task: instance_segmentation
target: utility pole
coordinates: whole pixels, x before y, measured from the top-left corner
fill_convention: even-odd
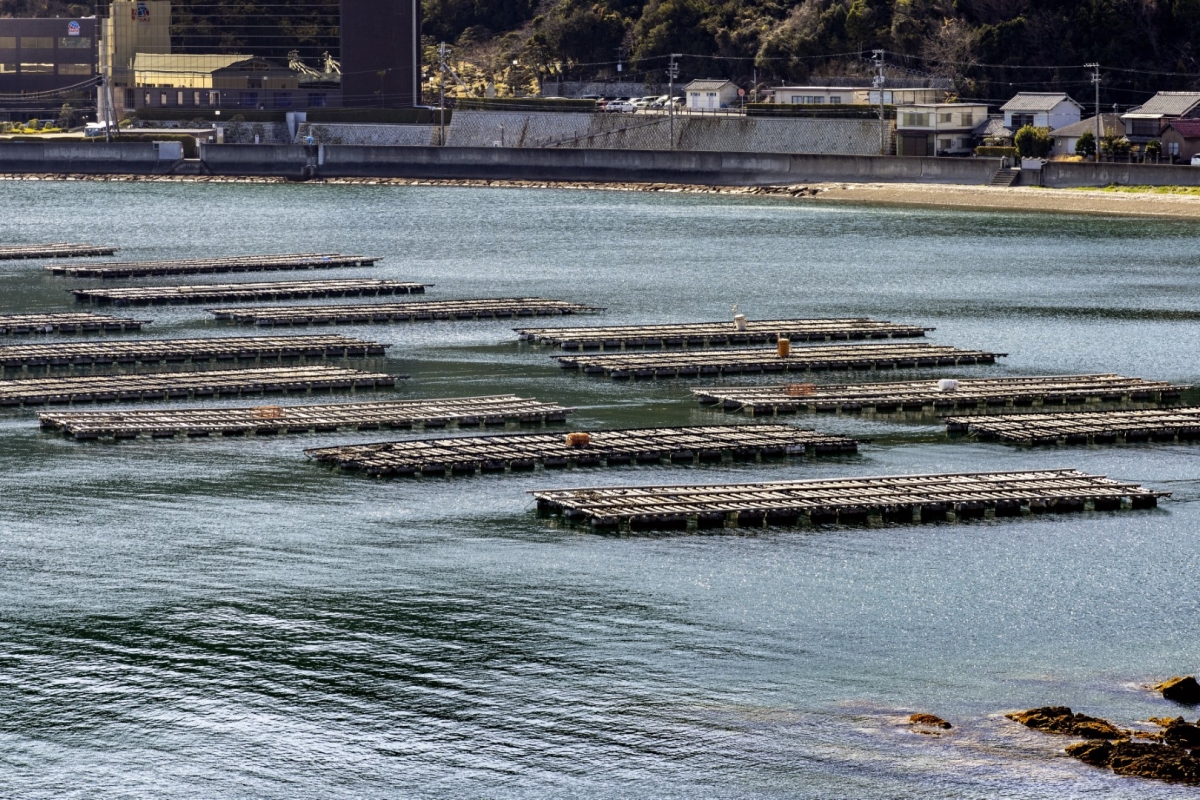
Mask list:
[[[444,41],[439,44],[439,72],[440,76],[439,99],[440,128],[439,141],[440,146],[445,146],[445,82],[447,67],[447,47]]]
[[[671,53],[668,69],[669,85],[669,115],[670,137],[670,149],[675,150],[674,126],[675,106],[675,100],[673,92],[673,84],[679,73],[679,68],[676,60],[681,54]]]
[[[883,87],[885,83],[884,70],[884,51],[876,48],[873,52],[872,58],[877,71],[873,80],[873,84],[878,94],[879,135],[880,139],[880,155],[886,155]]]
[[[1101,78],[1098,63],[1089,63],[1084,66],[1093,70],[1091,81],[1094,85],[1095,95],[1094,105],[1095,115],[1095,148],[1094,159],[1097,164],[1100,160],[1101,124],[1099,94]]]

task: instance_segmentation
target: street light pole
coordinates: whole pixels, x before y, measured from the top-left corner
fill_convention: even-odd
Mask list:
[[[876,67],[877,73],[873,80],[874,85],[878,94],[878,104],[880,151],[880,155],[886,155],[883,92],[883,88],[885,81],[884,72],[884,50],[875,49],[872,56]]]
[[[668,69],[669,83],[669,115],[670,137],[670,149],[675,150],[674,126],[675,106],[675,100],[673,92],[673,87],[674,81],[678,76],[679,69],[675,59],[679,57],[679,54],[671,53]]]
[[[1091,80],[1094,86],[1095,94],[1094,106],[1095,114],[1095,148],[1094,159],[1096,163],[1099,163],[1100,159],[1101,121],[1100,115],[1099,92],[1101,79],[1099,70],[1100,66],[1098,63],[1090,63],[1083,66],[1093,69]]]
[[[439,143],[440,147],[445,145],[445,80],[447,64],[446,63],[446,45],[443,41],[439,46],[439,69],[440,75],[439,104],[440,124]]]

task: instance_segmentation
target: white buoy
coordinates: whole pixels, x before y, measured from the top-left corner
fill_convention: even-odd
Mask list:
[[[958,390],[958,379],[940,379],[937,384],[938,390],[942,392],[953,392]]]
[[[742,314],[735,314],[733,318],[735,329],[740,332],[745,332],[747,329],[746,315]]]

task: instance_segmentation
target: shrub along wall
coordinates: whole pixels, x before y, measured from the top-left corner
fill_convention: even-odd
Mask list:
[[[531,111],[544,111],[589,113],[597,111],[595,100],[589,100],[554,98],[457,98],[455,104],[456,108],[464,110]]]
[[[368,124],[372,123],[393,124],[408,124],[423,125],[438,124],[441,120],[441,113],[438,109],[421,108],[389,109],[356,108],[325,108],[308,109],[306,118],[309,123],[323,123]],[[452,117],[452,109],[446,109],[445,114],[445,123],[450,124]]]

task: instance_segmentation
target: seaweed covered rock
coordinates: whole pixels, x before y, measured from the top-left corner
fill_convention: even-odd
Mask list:
[[[943,729],[951,729],[952,725],[945,720],[935,715],[926,713],[915,713],[910,716],[909,723],[913,725],[933,727]]]
[[[1078,713],[1073,713],[1070,707],[1042,707],[1005,715],[1010,719],[1031,728],[1048,732],[1090,739],[1108,740],[1126,738],[1129,734],[1106,720]]]
[[[1087,742],[1067,748],[1068,754],[1095,766],[1106,766],[1118,774],[1189,784],[1200,785],[1200,756],[1195,755],[1180,747],[1127,741],[1119,741],[1114,743],[1103,743],[1101,747],[1086,747],[1094,743]]]
[[[1194,676],[1176,676],[1153,687],[1167,699],[1185,705],[1195,705],[1200,704],[1200,685]]]

